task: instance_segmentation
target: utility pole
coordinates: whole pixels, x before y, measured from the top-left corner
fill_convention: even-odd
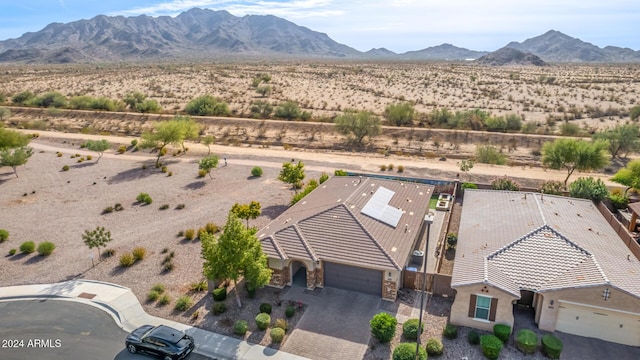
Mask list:
[[[418,329],[418,334],[416,348],[415,359],[418,360],[419,358],[419,351],[421,340],[422,327],[422,323],[424,304],[424,300],[426,292],[427,272],[428,244],[429,246],[430,227],[432,223],[433,225],[434,215],[431,211],[424,217],[424,221],[427,226],[427,230],[426,234],[423,267],[422,291],[420,303],[420,307]]]

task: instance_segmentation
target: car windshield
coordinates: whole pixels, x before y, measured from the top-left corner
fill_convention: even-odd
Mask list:
[[[190,340],[185,336],[183,336],[176,344],[178,348],[183,348],[188,346],[190,342]]]

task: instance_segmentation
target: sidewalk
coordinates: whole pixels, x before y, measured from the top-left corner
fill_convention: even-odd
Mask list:
[[[287,353],[259,345],[251,344],[245,341],[196,328],[183,324],[148,315],[144,310],[136,297],[129,288],[113,284],[88,280],[81,280],[49,284],[44,284],[0,287],[0,301],[22,300],[33,298],[49,298],[61,300],[81,302],[101,309],[110,314],[118,326],[125,331],[129,332],[145,324],[155,325],[164,324],[183,331],[194,337],[196,345],[194,352],[215,359],[229,359],[252,360],[268,359],[273,360],[305,360],[306,358]]]

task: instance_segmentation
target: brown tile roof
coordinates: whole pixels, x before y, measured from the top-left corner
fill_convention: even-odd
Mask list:
[[[384,269],[401,269],[407,262],[428,208],[430,198],[433,193],[433,186],[413,183],[362,177],[332,177],[257,233],[267,256],[283,259],[295,258],[332,261],[366,267]],[[403,211],[397,228],[361,213],[362,209],[381,186],[395,193],[388,204]]]
[[[628,249],[591,201],[564,197],[518,192],[475,190],[467,190],[464,197],[456,256],[452,280],[452,288],[467,284],[488,283],[518,296],[520,289],[547,291],[555,289],[609,284],[640,297],[640,261],[633,256],[627,261]]]

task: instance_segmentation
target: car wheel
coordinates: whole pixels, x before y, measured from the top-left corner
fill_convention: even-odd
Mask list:
[[[130,353],[135,354],[137,352],[137,348],[133,345],[128,343],[127,348]]]

